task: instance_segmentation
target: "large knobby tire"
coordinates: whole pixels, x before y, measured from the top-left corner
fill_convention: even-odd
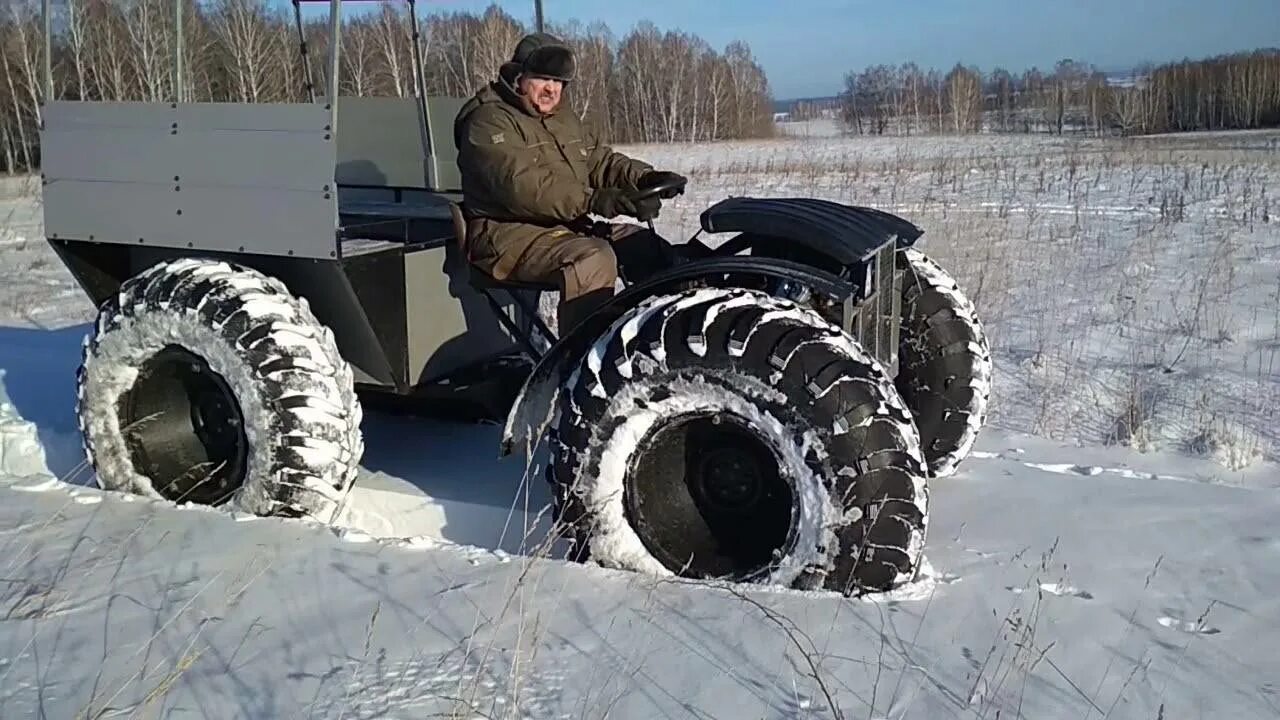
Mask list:
[[[354,390],[351,369],[338,352],[332,332],[317,321],[305,300],[293,296],[281,282],[250,269],[207,259],[182,259],[158,264],[125,282],[117,294],[101,305],[93,331],[85,340],[82,364],[78,372],[78,415],[86,452],[102,488],[169,500],[234,509],[261,516],[306,517],[329,523],[356,476],[364,445],[360,430],[362,411]]]
[[[895,382],[919,429],[924,454],[932,477],[945,477],[954,473],[961,462],[970,452],[986,418],[991,387],[992,365],[987,339],[974,307],[951,276],[917,249],[905,249],[897,253],[898,267],[904,270],[901,311],[899,370]]]
[[[889,377],[853,340],[813,311],[759,292],[742,289],[700,289],[650,299],[622,317],[602,335],[566,381],[553,423],[550,475],[557,498],[557,516],[564,531],[596,564],[652,574],[773,584],[802,589],[827,589],[849,594],[888,589],[916,578],[924,546],[928,498],[917,432]]]

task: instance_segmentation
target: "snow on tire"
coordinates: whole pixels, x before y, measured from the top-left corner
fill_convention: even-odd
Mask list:
[[[853,593],[885,590],[914,578],[920,566],[927,522],[925,467],[914,425],[889,376],[853,340],[809,309],[754,291],[742,289],[699,289],[650,299],[623,316],[603,334],[567,379],[554,422],[550,475],[557,495],[558,519],[571,539],[586,546],[586,556],[605,566],[656,574],[720,579]]]
[[[973,305],[959,288],[955,280],[933,261],[916,249],[905,249],[897,254],[899,267],[905,269],[902,296],[900,339],[900,367],[896,383],[919,428],[924,453],[932,477],[950,476],[971,450],[979,432],[985,423],[991,386],[992,364],[986,337]]]
[[[332,332],[317,321],[305,300],[292,295],[280,281],[253,270],[209,259],[182,259],[156,264],[128,281],[100,308],[94,329],[86,339],[78,378],[78,413],[86,454],[95,468],[100,487],[174,501],[221,506],[263,516],[307,517],[329,523],[355,478],[363,448],[360,404],[355,394],[351,369],[339,354]]]

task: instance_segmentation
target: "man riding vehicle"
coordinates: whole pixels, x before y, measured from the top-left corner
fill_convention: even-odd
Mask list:
[[[565,85],[574,79],[575,59],[572,50],[551,34],[533,33],[517,43],[512,59],[500,68],[497,79],[478,91],[459,111],[454,128],[467,224],[467,252],[469,261],[498,280],[555,283],[561,290],[558,325],[562,335],[612,296],[619,273],[631,283],[674,263],[678,255],[667,241],[641,225],[594,221],[592,215],[609,219],[625,215],[647,222],[658,215],[660,200],[654,197],[634,202],[628,194],[682,178],[612,150],[561,101]],[[665,191],[660,197],[670,198],[680,191]]]

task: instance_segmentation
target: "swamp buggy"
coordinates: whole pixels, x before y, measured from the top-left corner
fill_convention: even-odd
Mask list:
[[[99,311],[77,375],[78,413],[85,449],[101,488],[329,523],[355,480],[362,453],[362,405],[392,400],[425,410],[468,403],[505,424],[500,454],[546,452],[557,527],[579,559],[636,571],[859,593],[889,589],[916,576],[926,538],[929,479],[949,475],[968,452],[985,418],[991,373],[987,345],[973,308],[948,275],[914,247],[923,230],[883,211],[813,199],[728,197],[701,212],[696,259],[629,287],[561,338],[538,313],[538,296],[555,287],[496,282],[465,262],[452,125],[463,98],[426,97],[414,21],[416,94],[409,98],[338,97],[340,1],[331,0],[326,92],[318,97],[308,73],[307,102],[259,104],[187,101],[177,80],[174,102],[86,102],[55,99],[47,57],[41,135],[45,235]]]

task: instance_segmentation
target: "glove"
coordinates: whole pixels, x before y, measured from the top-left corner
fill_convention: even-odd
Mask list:
[[[639,177],[636,183],[637,189],[642,191],[655,186],[671,182],[687,183],[687,178],[674,172],[664,171],[648,171]],[[663,199],[672,199],[683,192],[682,188],[665,190],[659,197]]]
[[[593,193],[589,203],[589,208],[592,213],[608,218],[612,218],[618,215],[628,215],[643,221],[651,220],[658,216],[661,204],[657,198],[649,198],[637,201],[632,198],[625,189],[613,187],[597,188]]]
[[[592,195],[589,202],[589,208],[592,213],[607,218],[612,218],[622,214],[633,215],[637,210],[633,202],[623,189],[614,187],[603,187],[595,190]]]
[[[661,206],[661,201],[656,196],[638,200],[631,200],[635,210],[629,214],[641,221],[649,221],[658,217]]]

